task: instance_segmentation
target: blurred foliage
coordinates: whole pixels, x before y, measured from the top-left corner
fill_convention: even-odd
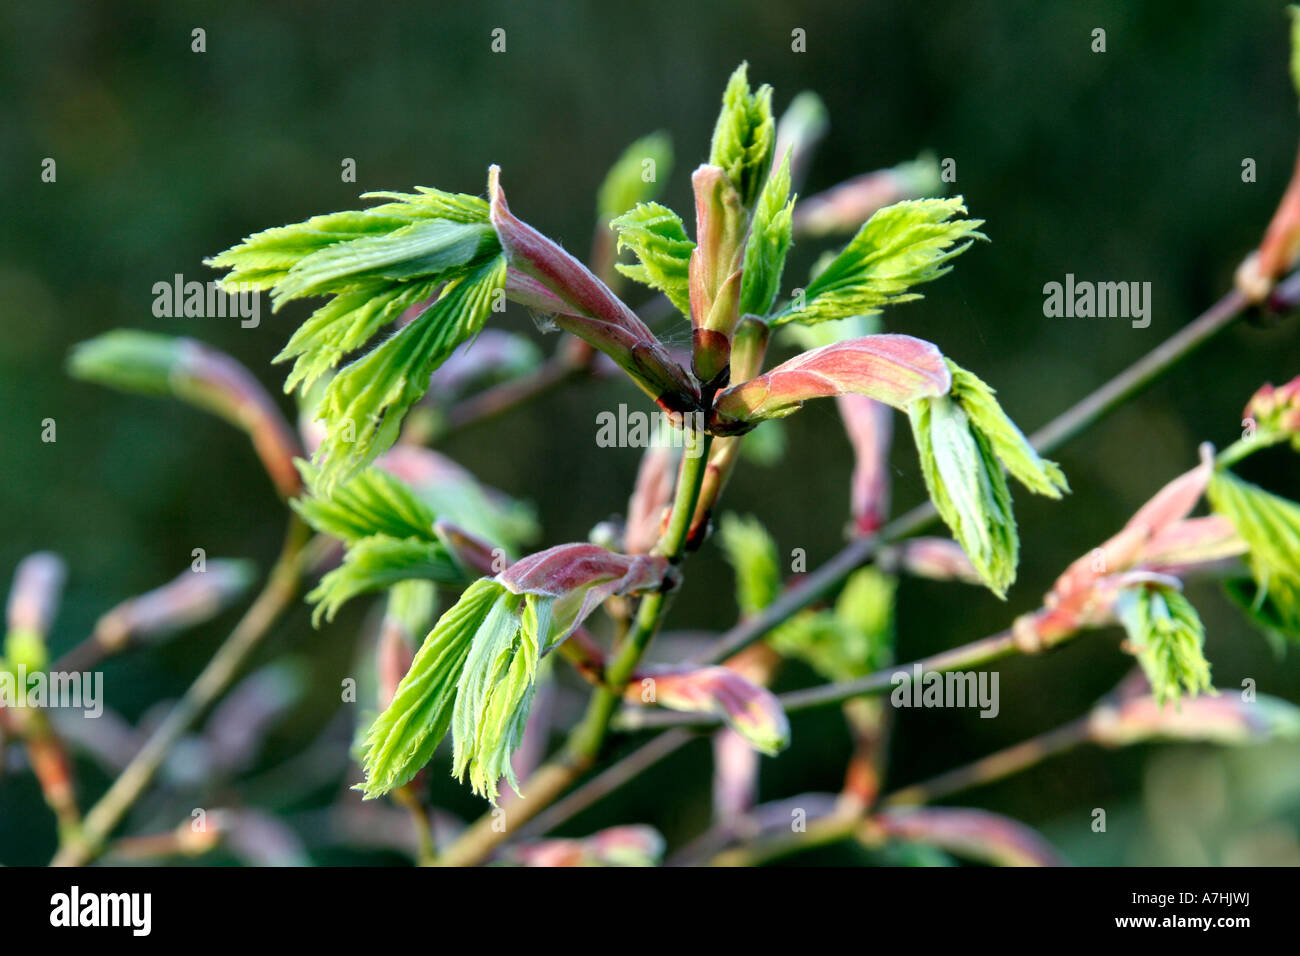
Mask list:
[[[361,191],[429,185],[481,194],[490,161],[506,170],[516,211],[579,254],[588,248],[600,178],[629,141],[658,128],[672,133],[678,163],[661,200],[689,212],[689,172],[707,153],[719,90],[739,60],[774,90],[777,111],[805,87],[824,96],[832,123],[802,193],[932,150],[957,161],[957,188],[990,237],[924,298],[889,315],[890,329],[923,335],[992,384],[1014,419],[1030,431],[1177,329],[1226,290],[1234,267],[1257,240],[1292,169],[1297,132],[1283,3],[1097,1],[1089,4],[884,2],[598,4],[561,0],[528,8],[499,0],[460,4],[83,3],[49,0],[0,8],[0,448],[0,578],[35,548],[58,550],[70,563],[69,590],[50,642],[56,654],[76,643],[109,605],[174,577],[195,549],[272,561],[283,511],[241,434],[178,405],[109,393],[63,375],[70,345],[120,325],[194,337],[234,353],[277,392],[281,373],[268,365],[310,307],[299,302],[245,330],[234,320],[153,317],[153,283],[214,277],[199,261],[259,229],[354,205]],[[1058,456],[1075,492],[1065,504],[1019,495],[1022,569],[1008,605],[968,588],[905,581],[900,590],[897,657],[906,660],[995,631],[1037,599],[1063,565],[1114,531],[1158,486],[1194,462],[1196,442],[1235,440],[1243,403],[1263,380],[1283,381],[1300,372],[1294,324],[1237,328]],[[1085,750],[964,798],[1040,826],[1079,862],[1222,862],[1294,852],[1300,813],[1295,747],[1219,755],[1196,749]],[[443,449],[490,484],[536,502],[549,543],[582,538],[594,522],[622,509],[640,457],[635,449],[594,449],[594,409],[643,401],[622,383],[576,386],[453,440]],[[1044,658],[1003,664],[1000,720],[975,720],[968,711],[910,711],[898,719],[890,771],[896,785],[913,781],[1078,715],[1128,667],[1115,632],[1102,632]],[[724,506],[760,516],[783,551],[803,547],[813,568],[841,544],[852,456],[829,402],[789,425],[785,465],[738,472]],[[338,710],[338,682],[349,673],[364,609],[358,601],[330,627],[312,634],[305,605],[276,632],[263,655],[292,653],[309,690],[258,755],[264,769],[302,752]],[[674,844],[704,826],[708,815],[708,748],[696,743],[563,831],[581,835],[613,823],[650,822]],[[161,651],[112,661],[105,672],[108,701],[133,722],[183,689],[233,620],[234,612]],[[1300,699],[1300,667],[1275,657],[1211,585],[1189,589],[1206,625],[1208,653],[1222,688],[1252,676],[1266,693]],[[850,743],[836,712],[794,719],[792,748],[763,764],[763,799],[838,786]],[[1154,318],[1145,331],[1115,319],[1043,319],[1041,287],[1064,277],[1152,282]],[[29,777],[0,779],[0,850],[9,864],[47,859],[54,833]],[[731,624],[730,572],[712,544],[694,562],[669,626],[719,629]],[[1242,475],[1294,499],[1300,466],[1280,450],[1249,461]],[[310,818],[336,791],[329,786],[274,799],[250,790],[244,797],[296,820]],[[897,512],[925,496],[910,448],[898,448],[894,479]],[[431,791],[452,812],[468,815],[482,806],[438,770]],[[805,276],[820,247],[796,243],[785,282]],[[1110,837],[1090,833],[1090,810],[1112,808]],[[97,793],[106,777],[82,765],[82,790]],[[790,52],[792,28],[807,30],[808,54]],[[57,183],[39,181],[42,158],[57,159]],[[507,53],[489,52],[494,27],[507,29]],[[1107,29],[1107,53],[1090,52],[1090,31]],[[207,30],[207,53],[190,52],[192,28]],[[56,419],[57,443],[40,441],[42,419]],[[356,159],[357,183],[341,182],[343,159]],[[1245,157],[1257,161],[1257,183],[1241,181]],[[811,679],[792,666],[784,685]],[[320,862],[357,859],[332,849]]]

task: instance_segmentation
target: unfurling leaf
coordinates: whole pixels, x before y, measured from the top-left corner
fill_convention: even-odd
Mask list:
[[[758,751],[773,756],[788,746],[790,732],[787,718],[778,700],[769,690],[751,683],[735,671],[721,665],[684,669],[650,669],[640,673],[641,679],[630,684],[626,693],[631,701],[641,701],[649,688],[653,687],[654,703],[673,710],[691,713],[716,714]]]
[[[1229,590],[1238,600],[1247,599],[1250,614],[1268,630],[1295,638],[1300,637],[1300,505],[1242,480],[1226,470],[1218,470],[1210,482],[1207,495],[1214,512],[1229,519],[1248,548],[1246,559],[1253,581],[1253,589],[1241,582],[1230,584]]]
[[[443,614],[423,643],[405,677],[400,681],[392,703],[377,717],[366,735],[364,760],[365,782],[359,786],[370,800],[408,782],[429,760],[450,726],[457,685],[475,635],[504,590],[494,581],[482,578],[469,586],[455,605]]]
[[[740,196],[744,206],[752,207],[768,175],[775,143],[775,124],[771,107],[772,88],[766,84],[751,93],[747,75],[747,63],[742,63],[732,74],[724,92],[722,109],[715,125],[708,164],[722,168]]]
[[[326,488],[353,475],[395,442],[405,412],[426,393],[431,373],[462,343],[479,331],[493,308],[498,292],[504,288],[506,269],[504,260],[498,256],[462,277],[448,283],[437,302],[376,349],[344,368],[328,385],[317,414],[326,423],[328,434],[318,449],[315,460],[322,470],[322,485]]]
[[[313,623],[318,626],[321,620],[332,621],[339,608],[349,600],[361,594],[380,591],[406,580],[428,580],[443,584],[462,584],[467,575],[465,570],[440,542],[425,540],[417,537],[397,538],[382,534],[375,534],[356,541],[348,547],[341,565],[324,575],[315,589],[307,595],[307,600],[315,604]]]
[[[463,781],[467,772],[473,789],[495,803],[498,793],[497,782],[504,776],[517,791],[518,784],[509,758],[521,741],[534,692],[537,667],[540,660],[539,630],[547,626],[539,617],[537,606],[525,597],[506,593],[498,598],[477,632],[458,684],[452,722],[454,746],[453,774]]]
[[[886,305],[921,298],[912,288],[938,278],[950,270],[949,261],[967,249],[973,240],[986,238],[977,229],[984,221],[950,218],[967,211],[960,197],[945,199],[926,199],[901,202],[877,211],[842,252],[806,287],[802,302],[794,300],[776,314],[774,324],[790,322],[813,323],[853,316],[876,314]]]
[[[334,297],[301,325],[276,361],[296,360],[285,390],[300,386],[305,390],[352,351],[359,349],[406,308],[432,297],[440,284],[465,276],[496,257],[500,250],[488,221],[488,203],[476,197],[422,188],[416,194],[370,193],[362,197],[394,200],[369,209],[317,216],[301,223],[267,230],[206,261],[209,266],[231,270],[222,281],[227,290],[271,289],[275,310],[292,299],[321,295]]]
[[[1066,862],[1038,832],[1015,820],[982,810],[949,807],[933,808],[891,808],[870,817],[863,827],[865,838],[886,838],[927,844],[966,858],[996,866],[1062,866]]]
[[[670,175],[673,163],[673,152],[671,139],[667,133],[661,131],[642,137],[628,146],[610,169],[598,190],[597,199],[598,217],[601,222],[607,222],[628,212],[640,203],[648,202],[660,193],[662,184]]]
[[[984,436],[996,457],[1017,480],[1033,493],[1056,499],[1069,490],[1065,476],[1056,464],[1041,458],[1002,409],[994,396],[994,390],[972,373],[948,361],[953,378],[952,397],[967,414],[973,428]]]
[[[1058,499],[1068,488],[1064,475],[1055,464],[1039,457],[997,402],[991,389],[973,374],[948,361],[953,383],[951,394],[915,402],[909,412],[923,472],[932,501],[988,587],[1001,598],[1015,579],[1018,554],[1018,535],[1003,466],[1032,492]]]
[[[610,226],[618,231],[617,250],[631,249],[638,259],[636,264],[616,263],[616,269],[625,276],[663,293],[684,316],[690,316],[689,279],[690,258],[696,244],[687,236],[680,217],[670,209],[656,203],[649,202],[640,204],[612,220]]]
[[[572,633],[606,598],[664,586],[673,573],[667,560],[658,557],[620,555],[589,544],[562,545],[521,560],[495,578],[475,580],[434,626],[387,710],[376,720],[367,737],[365,764],[367,778],[363,788],[370,798],[408,781],[428,759],[450,726],[454,740],[453,769],[458,778],[468,777],[474,790],[495,802],[501,778],[518,787],[509,759],[520,742],[531,706],[539,660]],[[422,733],[414,722],[427,726]]]
[[[294,500],[291,505],[313,529],[351,545],[368,536],[381,534],[394,538],[418,537],[428,541],[436,540],[432,530],[436,514],[403,482],[376,467],[369,468],[348,481],[333,487],[327,493],[321,486],[318,469],[300,460],[298,464],[308,489],[309,495]]]
[[[1115,613],[1127,632],[1132,649],[1149,681],[1157,702],[1176,701],[1185,693],[1193,697],[1204,691],[1212,691],[1210,667],[1204,655],[1204,629],[1196,610],[1177,587],[1149,581],[1121,590],[1116,602]]]
[[[835,343],[802,354],[753,379],[720,392],[714,402],[712,426],[723,431],[743,431],[762,419],[785,417],[798,409],[809,399],[847,394],[862,394],[901,410],[908,410],[923,399],[946,396],[952,385],[951,374],[940,351],[928,342],[905,335],[884,334]]]
[[[730,513],[723,516],[719,524],[719,543],[735,573],[737,603],[742,615],[753,615],[768,606],[778,595],[781,587],[780,567],[776,544],[758,519],[751,515],[745,519]]]
[[[1001,598],[1015,579],[1018,556],[1018,539],[1011,498],[1004,474],[987,438],[972,427],[965,410],[947,396],[916,402],[910,411],[910,419],[925,482],[932,502],[986,585]]]
[[[750,314],[764,317],[771,308],[779,291],[781,277],[793,234],[792,216],[795,200],[790,197],[791,183],[790,158],[788,153],[773,171],[764,184],[755,209],[749,238],[745,249],[739,310],[741,315]]]

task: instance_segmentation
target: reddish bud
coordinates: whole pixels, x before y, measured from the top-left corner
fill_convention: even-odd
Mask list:
[[[556,324],[609,355],[638,385],[668,411],[690,411],[698,406],[698,392],[685,371],[672,359],[647,326],[611,290],[575,258],[537,230],[512,215],[499,182],[499,167],[491,166],[489,172],[491,219],[514,277],[507,273],[507,294],[533,308],[541,309],[555,316]]]
[[[773,756],[788,744],[790,731],[786,715],[778,700],[769,690],[754,684],[727,667],[706,666],[690,668],[669,668],[643,671],[638,682],[629,685],[625,693],[630,701],[656,704],[677,711],[719,715],[756,750]]]

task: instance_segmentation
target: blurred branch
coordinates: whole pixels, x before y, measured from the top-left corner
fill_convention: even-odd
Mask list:
[[[260,594],[188,690],[118,778],[87,814],[77,838],[62,845],[52,861],[54,865],[85,865],[102,852],[106,840],[153,779],[169,752],[191,727],[229,687],[247,660],[299,592],[303,553],[311,531],[295,513],[290,518],[283,549]]]

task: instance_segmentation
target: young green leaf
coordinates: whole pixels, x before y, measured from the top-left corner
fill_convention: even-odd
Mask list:
[[[775,124],[771,107],[772,88],[766,84],[751,93],[747,75],[747,63],[742,63],[731,76],[724,92],[722,109],[716,123],[712,139],[709,164],[723,169],[738,192],[745,207],[752,207],[767,176],[771,164],[775,141]]]
[[[661,180],[666,180],[671,172],[673,161],[672,141],[667,133],[660,131],[641,138],[629,145],[611,168],[599,188],[597,204],[599,222],[607,222],[623,215],[640,203],[650,202],[661,190]]]
[[[801,297],[796,297],[773,317],[774,325],[789,322],[812,323],[879,312],[883,306],[921,298],[912,288],[938,278],[950,271],[949,261],[967,249],[973,240],[987,238],[977,230],[983,221],[951,217],[967,212],[961,197],[903,201],[875,212],[840,254],[808,286]]]
[[[362,197],[394,200],[369,209],[318,216],[301,223],[267,230],[206,261],[209,265],[230,270],[222,281],[227,290],[271,289],[274,309],[293,299],[318,295],[334,296],[300,327],[275,361],[296,360],[286,382],[286,392],[300,386],[304,391],[411,306],[433,297],[441,284],[461,278],[494,259],[501,250],[488,220],[488,204],[480,198],[422,188],[416,194],[370,193]]]
[[[994,396],[994,390],[972,373],[948,361],[953,377],[952,397],[966,413],[973,427],[985,437],[996,456],[1013,476],[1033,493],[1056,499],[1069,490],[1068,482],[1060,468],[1054,463],[1041,458],[1002,409]]]
[[[504,287],[506,271],[505,261],[499,255],[468,274],[447,284],[437,302],[371,353],[347,366],[329,383],[316,416],[326,423],[327,433],[314,458],[321,470],[321,487],[328,492],[337,483],[348,479],[395,442],[404,414],[427,390],[431,373],[462,343],[481,329]]]
[[[915,402],[908,411],[927,489],[934,505],[986,585],[1002,599],[1015,578],[1018,555],[1018,535],[1005,476],[988,439],[972,426],[965,410],[947,395]]]
[[[409,781],[429,760],[450,726],[458,681],[477,632],[505,590],[491,579],[480,579],[471,584],[453,607],[443,614],[422,645],[405,677],[400,682],[392,702],[375,720],[365,737],[363,765],[366,780],[359,787],[367,799],[373,799]]]
[[[315,589],[307,595],[307,600],[315,604],[312,624],[319,626],[321,619],[332,621],[339,608],[349,600],[361,594],[379,591],[406,580],[428,580],[444,584],[459,584],[464,582],[466,573],[440,542],[412,538],[397,538],[382,534],[375,534],[357,541],[348,547],[341,565],[324,575]]]
[[[509,759],[521,740],[531,706],[540,654],[539,632],[548,622],[540,620],[536,598],[506,593],[497,601],[476,635],[459,683],[452,723],[454,745],[453,774],[463,781],[468,772],[473,792],[484,795],[495,805],[498,794],[498,781],[504,777],[517,792],[519,786]],[[543,619],[549,599],[541,599]]]
[[[781,277],[793,234],[792,217],[795,200],[790,197],[791,182],[790,155],[786,154],[764,184],[755,209],[750,235],[745,249],[739,313],[765,316],[771,308],[779,290]]]
[[[1229,519],[1249,549],[1246,559],[1254,582],[1253,590],[1240,585],[1228,589],[1237,598],[1249,597],[1251,616],[1267,630],[1294,637],[1300,633],[1300,504],[1272,494],[1221,469],[1215,472],[1206,493],[1213,511]]]
[[[781,588],[780,564],[776,544],[758,519],[752,515],[745,518],[729,513],[721,518],[719,525],[719,543],[735,572],[737,601],[741,614],[747,616],[758,613],[775,599]]]
[[[627,277],[664,293],[685,316],[690,316],[689,283],[689,264],[695,244],[687,235],[681,220],[673,211],[656,203],[641,203],[611,221],[610,226],[618,231],[617,250],[631,249],[639,261],[635,264],[616,263],[617,270]]]
[[[1130,644],[1159,704],[1178,699],[1185,693],[1194,697],[1203,691],[1212,691],[1210,667],[1204,656],[1204,629],[1196,610],[1176,587],[1150,582],[1123,589],[1118,597],[1115,610],[1128,635]]]
[[[319,215],[300,223],[269,229],[251,236],[235,246],[205,261],[211,267],[230,270],[222,282],[228,287],[242,286],[263,290],[272,289],[287,278],[299,264],[324,250],[361,240],[386,237],[412,225],[439,220],[462,225],[482,225],[488,221],[488,205],[483,199],[469,195],[448,193],[418,186],[415,194],[380,192],[362,194],[362,199],[385,198],[393,201],[366,209]]]
[[[380,534],[396,538],[421,538],[428,541],[435,540],[433,529],[435,514],[404,482],[376,468],[368,468],[354,478],[324,493],[320,486],[318,470],[301,460],[297,463],[311,495],[291,501],[292,507],[317,531],[334,537],[350,545],[365,537]]]

